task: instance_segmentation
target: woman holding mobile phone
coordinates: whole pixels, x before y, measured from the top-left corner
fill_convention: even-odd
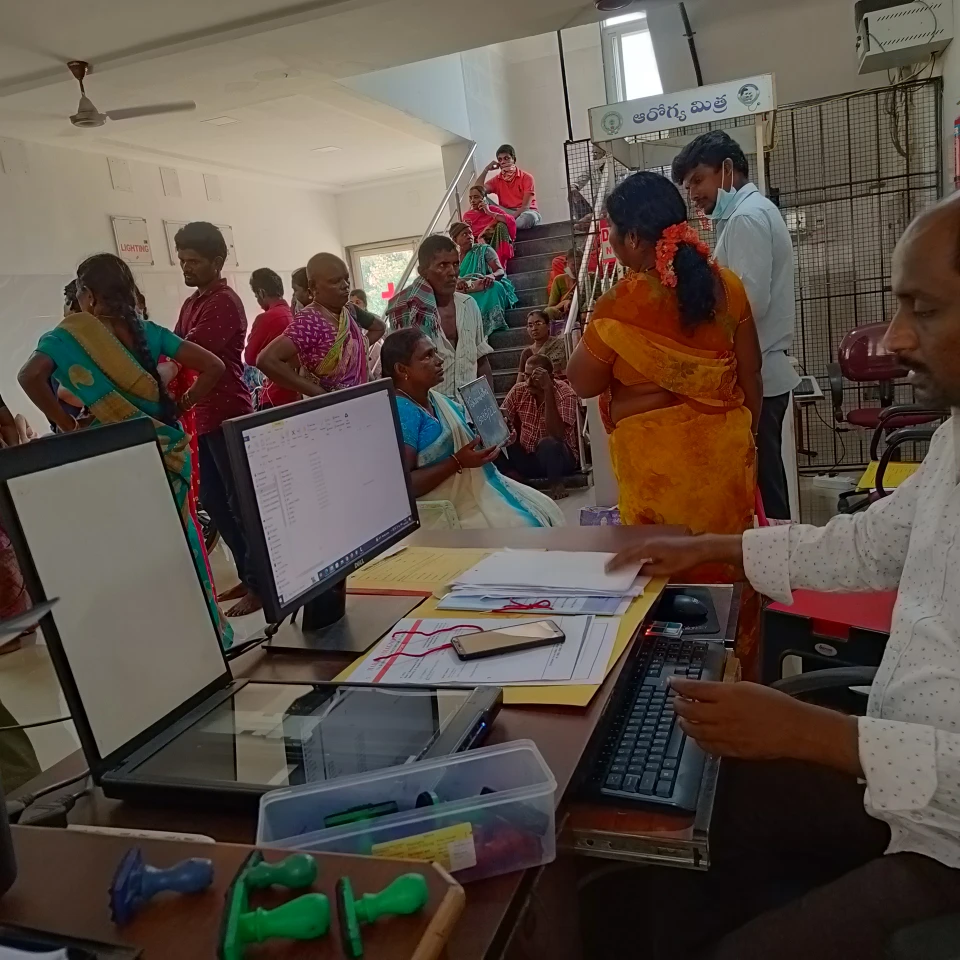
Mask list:
[[[468,424],[463,407],[433,389],[443,381],[443,363],[433,343],[416,327],[393,332],[384,342],[381,357],[383,375],[392,379],[397,391],[397,404],[404,441],[404,455],[415,495],[420,502],[448,503],[462,529],[564,526],[566,521],[561,510],[546,496],[531,488],[503,476],[492,463],[500,452],[496,449],[484,449]]]

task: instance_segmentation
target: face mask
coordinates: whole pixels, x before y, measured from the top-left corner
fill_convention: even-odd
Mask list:
[[[733,187],[733,170],[732,161],[724,161],[723,170],[723,176],[726,172],[726,163],[730,163],[731,188],[727,189],[722,186],[718,191],[716,203],[712,212],[708,215],[711,220],[716,221],[724,219],[730,213],[738,192]]]

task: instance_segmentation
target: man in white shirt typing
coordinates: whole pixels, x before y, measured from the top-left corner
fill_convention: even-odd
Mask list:
[[[792,391],[800,382],[788,356],[794,336],[795,316],[794,252],[790,233],[778,208],[749,181],[749,166],[740,145],[721,129],[697,137],[675,159],[671,173],[676,184],[683,184],[693,204],[714,222],[717,235],[716,260],[742,278],[748,296],[763,353],[762,371],[764,396],[757,437],[758,482],[767,517],[790,520],[787,480],[782,458],[782,427]]]
[[[651,891],[650,922],[675,925],[658,957],[708,956],[714,960],[883,960],[890,935],[915,922],[960,909],[960,419],[960,194],[916,219],[901,239],[893,259],[893,289],[899,304],[885,342],[909,370],[921,402],[954,410],[954,416],[938,431],[920,471],[889,497],[856,516],[839,516],[824,528],[796,525],[753,530],[741,536],[706,536],[658,541],[623,555],[654,558],[644,572],[670,575],[709,560],[739,564],[756,591],[788,604],[796,588],[850,592],[899,589],[891,636],[870,693],[867,715],[858,719],[792,699],[762,685],[675,681],[675,708],[685,731],[711,753],[724,757],[711,839],[712,868],[705,876],[680,880],[686,887],[680,899],[670,878]],[[677,928],[681,900],[684,920]]]

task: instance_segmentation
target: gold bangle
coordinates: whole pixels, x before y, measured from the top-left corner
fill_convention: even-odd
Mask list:
[[[457,474],[462,474],[464,469],[462,464],[457,455],[453,453],[452,458],[457,468],[456,470]]]

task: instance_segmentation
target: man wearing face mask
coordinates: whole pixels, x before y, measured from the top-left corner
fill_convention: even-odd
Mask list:
[[[717,234],[716,257],[720,265],[733,271],[742,279],[751,305],[763,355],[762,369],[764,396],[757,436],[758,482],[766,513],[769,518],[790,519],[789,496],[781,452],[782,427],[792,390],[799,384],[799,376],[789,360],[795,322],[794,253],[789,231],[778,208],[749,180],[749,166],[740,145],[723,131],[713,131],[695,138],[674,160],[672,171],[673,182],[683,185],[698,210],[714,222]]]

